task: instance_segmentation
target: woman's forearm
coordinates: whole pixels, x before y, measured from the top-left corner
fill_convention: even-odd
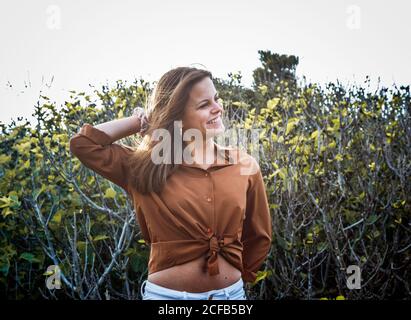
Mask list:
[[[116,141],[123,138],[139,132],[141,127],[140,126],[140,120],[137,116],[133,115],[134,116],[127,117],[106,122],[94,126],[94,127],[104,132],[112,138],[112,142]]]

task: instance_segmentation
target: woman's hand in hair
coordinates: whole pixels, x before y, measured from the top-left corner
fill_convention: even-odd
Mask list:
[[[148,128],[148,120],[144,109],[140,107],[138,107],[133,110],[132,116],[136,116],[139,120],[140,126],[140,132],[139,130],[140,135],[144,136]]]

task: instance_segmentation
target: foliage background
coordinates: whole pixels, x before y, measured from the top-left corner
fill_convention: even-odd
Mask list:
[[[264,176],[272,216],[273,234],[272,249],[255,283],[247,287],[249,299],[399,299],[410,299],[410,262],[411,238],[410,209],[411,133],[409,85],[378,88],[374,93],[369,90],[369,78],[361,85],[345,86],[339,83],[328,83],[325,87],[294,77],[299,57],[275,54],[268,51],[259,51],[261,64],[253,73],[254,83],[252,89],[241,86],[241,73],[230,73],[228,79],[213,79],[225,109],[225,124],[238,129],[260,128],[259,162]],[[150,247],[142,241],[131,202],[122,189],[86,168],[70,154],[68,142],[84,123],[95,124],[131,115],[132,109],[137,106],[144,106],[152,85],[140,79],[131,84],[119,80],[113,87],[106,86],[94,91],[98,98],[92,99],[90,93],[71,91],[70,99],[59,109],[49,97],[41,96],[34,111],[38,124],[34,129],[29,122],[1,124],[0,149],[0,291],[3,298],[14,299],[140,299],[139,287],[147,275],[147,266]],[[347,289],[348,265],[359,265],[362,275],[361,289]],[[58,265],[62,270],[61,289],[46,289],[46,278],[53,273],[46,270],[51,265]],[[128,137],[118,142],[133,145],[140,138]],[[247,150],[253,150],[256,145],[248,144]]]

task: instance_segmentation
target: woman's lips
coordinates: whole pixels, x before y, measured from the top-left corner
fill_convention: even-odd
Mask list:
[[[221,117],[220,116],[216,118],[207,122],[208,126],[209,125],[219,124],[221,120]]]

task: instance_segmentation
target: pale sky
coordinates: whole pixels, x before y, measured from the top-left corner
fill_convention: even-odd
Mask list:
[[[21,115],[32,121],[33,105],[37,102],[40,90],[60,106],[69,95],[68,90],[93,92],[88,83],[97,87],[106,82],[113,84],[118,78],[130,82],[141,76],[148,81],[158,80],[161,75],[170,69],[180,65],[201,64],[218,77],[228,78],[227,73],[242,71],[244,86],[251,86],[253,70],[259,66],[258,50],[270,50],[275,53],[297,55],[300,59],[297,76],[305,75],[309,80],[321,83],[338,79],[344,83],[363,83],[367,74],[376,83],[379,76],[384,86],[411,84],[411,22],[409,18],[411,2],[403,0],[337,0],[333,1],[319,0],[209,0],[205,1],[185,0],[91,0],[87,1],[1,0],[0,8],[0,122],[7,123]],[[54,75],[51,87],[46,87]]]

